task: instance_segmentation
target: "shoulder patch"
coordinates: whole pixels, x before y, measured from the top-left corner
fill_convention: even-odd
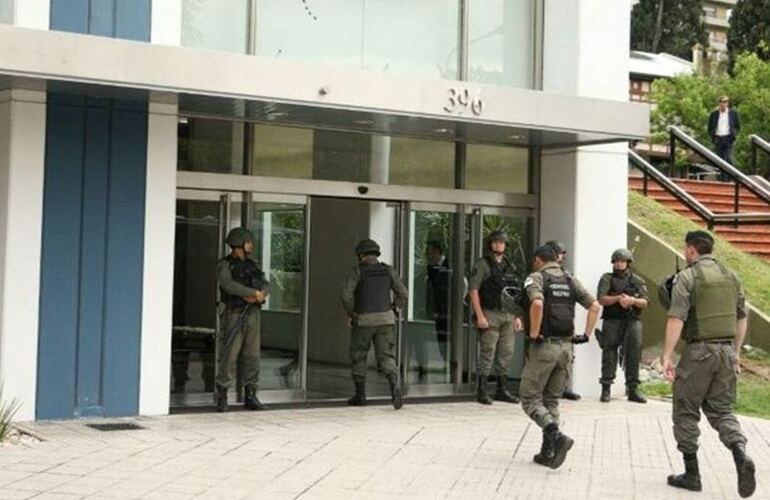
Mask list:
[[[524,282],[523,286],[524,288],[528,288],[530,286],[534,283],[534,281],[531,277],[527,277]]]

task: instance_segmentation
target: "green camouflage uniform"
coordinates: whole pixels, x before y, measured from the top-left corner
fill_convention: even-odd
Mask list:
[[[680,451],[686,454],[696,454],[698,446],[700,411],[704,413],[712,427],[718,431],[721,442],[729,448],[736,443],[746,443],[746,439],[734,414],[735,389],[737,380],[737,359],[734,346],[735,330],[725,332],[724,340],[693,341],[697,327],[694,291],[696,266],[703,270],[707,278],[721,272],[713,256],[703,255],[676,276],[671,295],[671,304],[667,316],[678,318],[685,322],[683,337],[685,341],[680,360],[676,368],[676,376],[673,386],[673,411],[674,435]],[[737,276],[731,272],[737,287],[736,313],[738,319],[746,318],[748,313],[743,286]]]
[[[541,342],[530,342],[527,361],[522,372],[520,395],[522,406],[526,414],[542,428],[551,424],[560,425],[559,409],[559,400],[564,390],[565,381],[569,374],[573,358],[573,345],[570,337],[561,338],[552,337]],[[525,289],[530,301],[537,299],[544,300],[542,273],[548,273],[554,276],[563,276],[564,272],[556,262],[546,264],[540,271],[530,274],[525,281]],[[577,303],[588,309],[595,299],[573,275]]]

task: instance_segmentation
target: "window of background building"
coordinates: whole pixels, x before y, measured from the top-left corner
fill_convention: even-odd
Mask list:
[[[498,191],[513,193],[528,193],[529,153],[528,148],[519,148],[470,144],[467,146],[465,179],[467,189]]]
[[[181,37],[183,46],[241,53],[246,53],[248,45],[249,5],[249,0],[183,0],[182,7],[182,30]]]
[[[256,53],[262,56],[309,61],[350,67],[452,79],[457,77],[458,0],[415,1],[411,0],[317,0],[310,2],[279,0],[257,0]]]
[[[525,88],[533,88],[534,81],[535,0],[468,0],[469,14],[468,80],[492,84]]]

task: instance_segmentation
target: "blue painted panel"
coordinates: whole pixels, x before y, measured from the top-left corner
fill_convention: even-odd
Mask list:
[[[53,30],[57,30],[78,33],[88,33],[89,4],[89,0],[51,0],[50,27]]]
[[[151,0],[117,0],[115,18],[116,20],[114,37],[119,38],[148,42],[150,41],[151,19]]]
[[[72,416],[75,402],[75,365],[76,361],[79,300],[80,245],[84,119],[84,108],[50,103],[56,101],[56,96],[52,94],[47,109],[47,119],[41,275],[37,400],[37,419]]]
[[[78,335],[77,384],[76,415],[81,416],[101,415],[101,370],[104,294],[104,283],[107,217],[107,208],[110,125],[110,110],[103,106],[91,106],[86,107],[85,148],[83,186],[81,246],[80,257],[81,266],[80,295],[80,326]]]
[[[110,37],[115,37],[115,0],[90,0],[89,10],[90,14],[89,24],[87,32],[94,35]]]
[[[111,128],[112,133],[111,154],[105,287],[104,333],[105,343],[103,380],[105,413],[112,416],[138,414],[141,333],[142,293],[143,276],[147,138],[147,113],[114,108],[112,115]]]

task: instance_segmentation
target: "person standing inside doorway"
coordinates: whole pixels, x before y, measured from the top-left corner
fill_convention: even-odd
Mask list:
[[[367,359],[370,346],[374,344],[378,368],[386,377],[389,383],[393,407],[397,410],[402,407],[403,401],[396,362],[395,341],[395,326],[397,311],[407,306],[408,291],[393,267],[379,261],[380,247],[376,242],[370,239],[364,239],[355,248],[358,262],[344,282],[342,290],[342,303],[348,318],[348,325],[351,329],[350,356],[355,393],[347,402],[352,406],[366,406],[366,393]]]
[[[254,234],[247,229],[240,227],[232,229],[227,236],[227,243],[231,248],[231,253],[218,262],[217,273],[220,290],[220,301],[223,307],[221,315],[218,358],[219,367],[216,379],[216,403],[217,411],[223,412],[228,410],[228,390],[234,383],[239,368],[242,376],[245,391],[244,407],[249,410],[263,410],[267,408],[257,398],[257,391],[260,363],[260,309],[268,294],[268,284],[262,271],[251,257],[254,245]]]
[[[474,264],[469,281],[469,295],[479,337],[479,354],[477,388],[477,399],[479,403],[487,405],[493,404],[488,392],[488,378],[493,368],[497,377],[497,386],[494,400],[518,404],[519,399],[507,390],[507,374],[513,358],[514,346],[514,332],[522,330],[521,319],[503,307],[502,298],[503,290],[520,282],[511,263],[505,254],[508,238],[507,234],[500,230],[494,230],[489,235],[487,241],[487,254]]]
[[[708,124],[708,133],[711,138],[715,148],[716,154],[725,161],[732,165],[733,161],[732,155],[733,145],[741,127],[740,118],[736,110],[729,107],[729,98],[723,95],[719,100],[717,109],[710,114]],[[729,181],[729,176],[720,171],[720,180],[725,181]]]

